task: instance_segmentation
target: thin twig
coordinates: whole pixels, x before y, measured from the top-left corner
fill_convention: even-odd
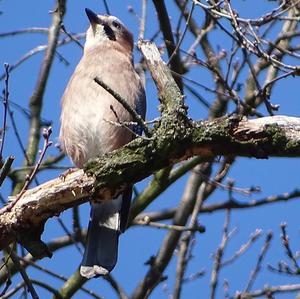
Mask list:
[[[102,120],[112,125],[119,127],[121,127],[127,130],[133,135],[137,138],[139,137],[146,140],[148,140],[152,139],[147,137],[141,136],[132,130],[132,129],[129,127],[134,126],[138,124],[135,122],[121,122],[117,116],[117,121],[106,120],[108,119],[104,119]],[[113,108],[112,104],[110,107],[112,111],[116,111]]]
[[[287,225],[288,224],[284,222],[280,225],[282,233],[281,237],[282,243],[286,251],[286,253],[288,257],[292,262],[294,266],[295,270],[295,272],[300,273],[300,269],[297,261],[290,247],[289,241],[289,237],[288,237],[286,229]]]
[[[5,294],[6,294],[7,291],[9,287],[12,283],[11,279],[10,278],[9,276],[7,280],[4,288],[0,294],[0,298],[3,299]]]
[[[162,32],[167,50],[169,57],[173,54],[176,47],[175,45],[174,38],[170,21],[168,12],[164,0],[153,0],[154,5],[156,10],[161,32]],[[171,62],[170,61],[170,66],[171,70],[177,73],[182,74],[184,71],[184,67],[181,61],[180,54],[178,50],[174,55],[174,56]],[[177,84],[180,90],[182,91],[183,87],[182,80],[181,78],[175,75],[173,75],[173,77]]]
[[[120,299],[127,299],[130,297],[128,297],[123,289],[113,277],[111,274],[110,274],[103,277],[111,286],[115,291]]]
[[[284,294],[291,292],[295,292],[300,290],[300,284],[286,284],[288,285],[270,286],[265,286],[264,288],[250,292],[237,292],[237,293],[234,297],[234,299],[241,299],[260,298],[264,297],[269,298],[276,298],[272,295],[279,293],[277,294]],[[285,296],[283,295],[283,299]]]
[[[28,28],[20,29],[16,30],[7,32],[0,33],[0,38],[9,37],[21,34],[34,33],[43,33],[48,34],[49,32],[49,28],[39,27],[32,27]]]
[[[28,290],[30,293],[33,299],[39,299],[39,297],[36,292],[33,286],[31,281],[28,276],[26,272],[21,265],[18,257],[14,251],[11,251],[11,253],[10,257],[13,262],[18,269],[25,283],[28,288]],[[9,252],[9,249],[8,250]]]
[[[69,279],[60,274],[58,274],[46,268],[45,268],[30,260],[22,257],[19,257],[19,259],[24,263],[24,267],[25,266],[29,265],[47,274],[63,281],[67,281]],[[87,294],[97,299],[101,299],[101,297],[96,294],[91,290],[83,286],[81,286],[80,290],[81,290]]]
[[[2,185],[9,172],[11,168],[11,166],[15,158],[14,156],[9,156],[5,161],[1,169],[0,174],[0,186]]]
[[[243,244],[238,251],[237,251],[229,258],[223,262],[222,263],[222,267],[223,267],[232,263],[239,257],[246,252],[255,241],[261,236],[262,232],[262,230],[260,229],[256,229],[254,233],[251,234],[249,239],[247,243]]]
[[[9,97],[9,64],[5,63],[4,65],[5,71],[5,87],[3,91],[3,102],[4,110],[3,121],[3,125],[1,135],[0,155],[0,160],[2,160],[2,157],[5,139],[6,132],[7,116],[8,105]]]
[[[3,262],[1,266],[0,265],[0,270],[2,270],[2,268],[6,267],[7,273],[5,280],[5,284],[4,288],[0,294],[0,298],[2,298],[7,291],[9,287],[12,283],[11,278],[10,267],[9,269],[8,264],[11,254],[11,253],[13,249],[11,248],[9,248],[9,250],[6,254],[5,259],[4,257],[2,258]]]
[[[195,4],[193,1],[192,6],[192,7],[188,16],[185,27],[183,33],[180,38],[173,52],[169,58],[167,65],[169,65],[174,57],[177,53],[177,52],[181,45],[186,34],[187,30],[188,29],[190,20],[194,10]]]
[[[82,236],[81,237],[82,226],[81,228],[80,218],[79,207],[77,206],[72,208],[72,220],[73,232],[77,240],[80,240]]]
[[[18,61],[13,64],[10,65],[9,71],[11,72],[19,66],[24,62],[35,55],[43,51],[47,51],[48,47],[48,45],[40,45],[32,49],[23,55]],[[57,47],[67,44],[73,41],[74,40],[69,37],[66,37],[57,42]],[[78,38],[77,39],[86,37],[85,36],[85,33],[82,33],[75,35],[74,38]],[[2,81],[5,77],[5,73],[0,75],[0,81]]]
[[[65,156],[65,153],[59,153],[58,155],[54,156],[48,156],[41,164],[38,170],[38,172],[42,171],[43,170],[66,170],[70,168],[69,166],[59,166],[54,164],[56,164],[62,160]],[[24,166],[22,167],[15,167],[9,174],[9,176],[13,179],[18,176],[19,171],[20,172],[23,172],[34,169],[34,166]],[[40,183],[36,182],[37,185],[40,185],[38,184]]]
[[[263,260],[270,246],[270,243],[273,237],[273,233],[271,232],[269,232],[266,237],[266,239],[261,251],[261,252],[258,257],[257,262],[253,271],[251,271],[250,277],[245,289],[244,292],[249,292],[251,289],[259,272],[260,271]]]
[[[222,210],[231,209],[248,209],[271,204],[279,202],[285,202],[289,200],[296,199],[300,199],[300,190],[296,189],[294,191],[275,196],[271,196],[261,199],[256,200],[252,200],[249,202],[241,202],[234,200],[226,200],[226,201],[213,204],[209,204],[205,205],[201,208],[200,213],[211,213]],[[176,211],[176,209],[172,208],[162,211],[158,211],[145,213],[140,216],[143,217],[148,216],[151,221],[159,221],[173,218]]]
[[[224,251],[230,237],[231,233],[229,232],[230,216],[230,210],[227,210],[223,229],[223,233],[221,242],[214,257],[213,270],[212,268],[210,287],[211,285],[210,293],[210,297],[211,299],[215,298],[217,286],[218,284],[219,273],[222,267],[222,258],[224,254]]]
[[[188,227],[176,225],[172,225],[161,223],[153,222],[149,221],[149,218],[145,217],[144,219],[140,220],[134,220],[133,223],[135,225],[147,226],[156,228],[160,229],[175,230],[183,232],[185,231],[196,232],[204,233],[205,231],[205,227],[201,226],[192,227]]]
[[[69,231],[65,224],[64,223],[60,218],[57,218],[57,220],[65,233],[67,234],[72,241],[75,247],[81,255],[83,255],[83,251],[81,247],[80,247],[75,239]]]
[[[107,3],[107,0],[103,0],[104,5],[106,12],[106,14],[110,15],[110,11]]]
[[[1,299],[7,299],[11,297],[19,291],[20,289],[24,288],[25,284],[23,280],[22,282],[18,283],[14,288],[15,289],[13,289],[6,293],[6,292],[2,294],[1,292]],[[23,292],[24,294],[24,289]],[[21,298],[20,296],[19,298]]]
[[[40,166],[48,148],[52,145],[52,141],[49,141],[50,136],[52,132],[52,128],[50,126],[49,128],[45,128],[43,132],[44,141],[44,145],[42,150],[41,150],[39,159],[36,164],[30,175],[26,177],[26,180],[24,185],[21,191],[18,195],[16,199],[4,208],[1,210],[1,214],[11,210],[20,199],[27,189],[35,176]]]
[[[140,19],[139,36],[138,34],[139,39],[143,40],[144,38],[145,32],[145,28],[147,12],[147,1],[149,0],[143,0],[142,3],[142,14]]]
[[[143,118],[130,106],[126,100],[113,90],[100,79],[101,78],[96,77],[95,76],[94,81],[98,84],[113,96],[126,110],[130,113],[133,118],[133,120],[137,122],[143,129],[147,137],[151,137],[151,136],[147,127],[144,122]]]
[[[181,239],[178,255],[178,259],[176,269],[176,278],[173,296],[175,299],[179,299],[181,296],[182,285],[187,264],[190,258],[191,254],[192,253],[188,254],[189,248],[190,247],[190,253],[193,247],[189,244],[194,244],[193,239],[195,231],[191,230],[186,232]],[[189,225],[190,228],[194,229],[199,227],[198,218],[199,212],[204,201],[205,197],[206,182],[202,182],[198,192],[197,197],[192,213]]]
[[[69,33],[66,29],[64,24],[62,24],[61,27],[62,31],[73,41],[83,50],[84,49],[83,45],[79,42],[78,38],[73,34]]]
[[[14,112],[11,110],[10,106],[8,106],[8,110],[13,131],[17,140],[17,142],[27,162],[28,165],[29,163],[29,159],[28,159],[25,147],[23,144],[22,139],[19,132],[14,116]]]

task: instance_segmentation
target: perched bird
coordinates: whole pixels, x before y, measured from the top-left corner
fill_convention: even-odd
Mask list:
[[[90,26],[87,31],[83,55],[72,76],[65,90],[61,104],[61,118],[60,141],[63,149],[77,167],[81,168],[91,158],[102,155],[118,148],[129,142],[135,137],[132,130],[138,134],[142,133],[140,127],[134,126],[129,129],[123,126],[116,126],[118,122],[125,123],[134,121],[132,115],[108,92],[93,80],[96,76],[127,101],[136,112],[144,118],[146,107],[144,86],[134,68],[133,61],[133,35],[117,17],[106,15],[98,15],[86,8],[86,13],[90,22]],[[91,211],[86,246],[80,270],[81,275],[88,278],[100,275],[107,275],[114,267],[117,260],[119,235],[126,227],[131,198],[132,187],[113,200],[91,203]]]

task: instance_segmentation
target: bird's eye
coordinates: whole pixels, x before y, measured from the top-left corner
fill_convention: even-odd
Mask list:
[[[119,22],[115,21],[113,21],[112,24],[115,28],[120,29],[121,28],[121,24]]]

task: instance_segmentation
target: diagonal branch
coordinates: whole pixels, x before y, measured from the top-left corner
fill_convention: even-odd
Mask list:
[[[180,54],[179,51],[177,51],[173,35],[169,17],[167,10],[167,9],[163,0],[153,0],[154,5],[156,9],[159,23],[160,25],[160,29],[162,32],[169,57],[170,57],[170,69],[176,73],[180,74],[184,73],[183,65],[181,62]],[[183,85],[180,76],[175,76],[174,74],[174,77],[178,86],[181,90],[183,89]]]

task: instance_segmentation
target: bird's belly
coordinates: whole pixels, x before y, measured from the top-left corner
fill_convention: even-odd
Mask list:
[[[95,157],[106,153],[114,150],[128,143],[132,139],[132,135],[128,129],[118,126],[116,120],[115,123],[116,124],[110,123],[114,121],[108,119],[104,119],[98,120],[98,126],[95,127],[95,123],[92,122],[87,133],[84,137],[86,145],[86,155],[87,155],[86,159],[94,158]]]
[[[63,146],[68,155],[77,167],[82,167],[90,158],[94,158],[116,149],[124,145],[132,140],[132,134],[129,129],[119,126],[119,122],[128,121],[128,115],[120,115],[118,121],[110,109],[104,109],[100,110],[94,109],[95,112],[91,113],[91,108],[88,112],[83,109],[81,111],[77,111],[76,117],[68,120],[68,128],[66,128],[69,134],[63,134]],[[106,113],[102,113],[98,111],[106,111]]]

